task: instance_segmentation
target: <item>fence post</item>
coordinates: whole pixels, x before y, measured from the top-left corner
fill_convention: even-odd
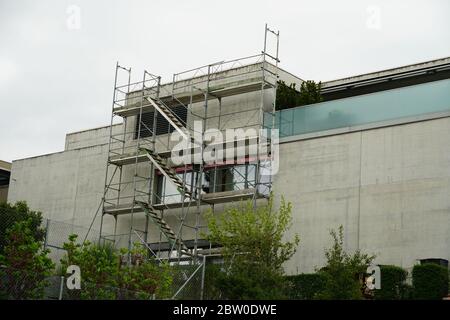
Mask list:
[[[183,289],[187,284],[200,269],[201,267],[202,269],[202,264],[200,264],[195,270],[183,284],[171,298],[173,300]]]
[[[203,259],[202,275],[201,278],[201,285],[200,300],[203,300],[204,298],[204,293],[205,277],[206,261],[206,257],[204,254]]]
[[[50,220],[48,219],[46,219],[46,227],[45,236],[44,245],[44,249],[47,249],[48,240],[49,230]]]
[[[59,299],[57,300],[62,300],[64,285],[64,276],[61,276],[59,296]]]

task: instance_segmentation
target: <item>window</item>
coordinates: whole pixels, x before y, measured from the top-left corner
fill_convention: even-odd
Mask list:
[[[241,190],[249,188],[253,188],[255,184],[256,164],[242,164],[244,165],[239,165],[224,167],[219,167],[210,169],[205,172],[205,177],[208,184],[208,192],[221,192],[226,191]]]
[[[140,137],[143,138],[151,136],[151,133],[153,130],[154,112],[148,112],[142,114],[142,121],[141,126]],[[175,130],[164,117],[158,112],[157,116],[156,129],[156,135],[159,135],[171,133]],[[182,123],[186,123],[187,119],[187,109],[183,106],[176,106],[171,108],[172,112],[180,119]],[[140,119],[140,115],[138,115],[137,118],[135,130],[135,140],[138,136],[139,125]]]
[[[207,168],[206,168],[202,177],[202,193],[210,193],[239,190],[242,190],[255,187],[256,173],[256,164],[243,164],[241,165]],[[157,179],[157,186],[156,203],[167,203],[165,204],[181,202],[182,197],[180,193],[172,182],[167,180],[165,176],[160,174]],[[186,172],[185,181],[187,187],[190,191],[192,185],[196,186],[198,182],[198,173]],[[183,172],[176,174],[183,181]],[[195,196],[195,186],[193,189]]]

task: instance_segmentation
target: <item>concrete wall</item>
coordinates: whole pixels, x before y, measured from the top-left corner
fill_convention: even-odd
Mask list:
[[[88,147],[97,146],[103,144],[108,144],[110,135],[110,125],[76,132],[66,134],[65,143],[65,150],[73,150]],[[123,132],[123,124],[114,124],[113,127],[112,134],[116,136]]]
[[[0,202],[6,202],[8,197],[8,188],[10,187],[6,186],[0,186]]]
[[[297,253],[286,266],[288,273],[310,272],[324,264],[324,249],[331,245],[330,229],[343,225],[346,249],[352,251],[358,248],[377,255],[376,262],[382,264],[394,264],[408,268],[414,265],[417,259],[432,258],[450,259],[450,118],[433,120],[339,135],[285,143],[280,146],[280,170],[274,180],[273,188],[277,196],[282,195],[293,204],[294,225],[290,233],[299,233],[301,240]]]
[[[107,145],[77,149],[36,157],[13,161],[8,201],[13,202],[21,200],[26,200],[32,209],[42,211],[45,218],[79,225],[88,226],[100,202],[103,193],[105,173],[105,167],[107,156]]]

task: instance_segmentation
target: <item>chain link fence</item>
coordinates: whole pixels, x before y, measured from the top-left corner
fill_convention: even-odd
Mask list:
[[[66,252],[63,248],[64,243],[69,242],[69,236],[73,234],[78,235],[77,242],[81,244],[86,236],[87,235],[86,241],[95,242],[99,240],[99,231],[90,229],[86,227],[74,225],[66,222],[50,220],[51,219],[46,219],[42,222],[45,229],[44,249],[50,249],[50,253],[49,256],[53,261],[58,262],[63,257]]]
[[[0,300],[27,300],[31,299],[58,300],[150,300],[159,299],[156,294],[143,291],[132,290],[127,288],[81,281],[80,289],[71,289],[69,284],[73,280],[68,277],[55,275],[51,276],[42,276],[36,273],[31,273],[23,270],[3,267],[0,270]],[[166,299],[187,300],[199,300],[203,298],[202,282],[203,264],[198,265],[180,266],[173,266],[173,278],[170,289],[170,292]]]
[[[203,267],[203,263],[198,263],[196,264],[179,265],[173,266],[174,273],[171,291],[173,292],[172,299],[189,300],[198,300],[202,299],[202,283]]]
[[[2,268],[0,271],[0,299],[3,300],[94,300],[152,300],[156,299],[155,294],[123,288],[95,283],[83,282],[80,289],[69,289],[68,283],[72,280],[65,276],[36,277],[36,275],[20,270],[8,268]]]
[[[44,219],[41,224],[41,233],[36,238],[43,242],[43,249],[47,249],[51,252],[47,255],[55,263],[56,267],[51,276],[43,275],[38,272],[32,272],[9,265],[8,266],[0,264],[0,299],[11,299],[15,300],[30,299],[43,299],[60,300],[69,299],[73,300],[84,299],[113,299],[117,300],[138,299],[160,299],[154,294],[145,293],[115,286],[110,286],[94,283],[83,282],[80,290],[74,289],[70,290],[67,284],[68,276],[61,276],[62,272],[60,265],[60,261],[66,253],[62,246],[68,241],[70,234],[78,234],[77,242],[81,244],[88,233],[87,240],[95,244],[99,239],[99,232],[94,230],[64,222]],[[183,299],[196,300],[203,299],[205,295],[204,288],[205,283],[206,259],[200,259],[195,260],[170,262],[171,284],[166,299]],[[7,233],[17,220],[17,216],[14,220],[10,215],[1,213],[4,208],[0,208],[0,255],[3,253],[3,249],[6,243]]]

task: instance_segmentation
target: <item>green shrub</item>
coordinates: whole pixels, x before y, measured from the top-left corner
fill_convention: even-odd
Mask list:
[[[0,226],[0,254],[4,254],[4,248],[8,240],[7,234],[7,230],[11,228],[16,223],[23,221],[27,221],[28,226],[35,241],[40,242],[44,241],[45,233],[45,229],[41,227],[43,220],[41,212],[31,210],[25,201],[19,201],[14,204],[6,203],[0,203],[0,215],[1,219]]]
[[[302,274],[291,276],[286,276],[287,288],[287,295],[289,299],[306,300],[310,300],[315,299],[317,294],[322,291],[326,283],[326,279],[323,274],[319,273],[313,273],[309,274]]]
[[[413,300],[414,298],[414,289],[412,285],[408,284],[404,283],[401,290],[401,294],[400,299],[403,300]]]
[[[296,84],[292,82],[289,86],[283,81],[279,81],[276,94],[276,109],[279,110],[290,108],[322,102],[323,99],[320,93],[321,89],[321,82],[317,83],[311,80],[302,82],[299,92],[297,91]]]
[[[413,278],[414,296],[415,299],[428,300],[436,300],[441,299],[448,294],[448,283],[449,279],[448,274],[448,268],[435,264],[426,264],[418,265],[414,266],[412,273]]]
[[[374,294],[374,298],[378,300],[397,300],[402,299],[404,292],[406,289],[405,285],[405,281],[407,276],[407,271],[399,267],[391,265],[380,266],[381,276],[381,289],[375,290]]]
[[[5,299],[21,300],[24,299],[40,299],[44,297],[44,289],[47,284],[46,278],[51,275],[54,265],[48,256],[49,250],[43,248],[43,242],[36,240],[35,236],[36,230],[33,219],[28,219],[15,222],[6,232],[6,236],[3,251],[0,255],[0,298]]]
[[[222,298],[222,293],[220,287],[218,286],[220,282],[220,278],[223,277],[223,272],[221,264],[207,263],[205,271],[204,294],[204,299],[211,300],[218,300]]]
[[[344,250],[344,239],[343,226],[341,225],[338,230],[331,230],[330,234],[333,240],[333,244],[331,248],[325,250],[325,255],[327,263],[325,267],[321,268],[318,272],[324,275],[326,282],[324,289],[317,296],[318,299],[329,300],[358,300],[363,299],[363,287],[362,278],[370,264],[374,261],[375,256],[364,253],[359,250],[351,253]]]
[[[158,264],[152,259],[146,259],[147,251],[137,242],[130,251],[124,249],[119,252],[111,244],[94,244],[87,241],[82,245],[76,242],[78,235],[69,235],[69,242],[64,243],[64,248],[67,253],[61,260],[61,271],[63,276],[68,265],[76,265],[80,267],[81,273],[81,290],[73,290],[68,293],[68,299],[87,299],[92,300],[99,299],[103,300],[114,299],[150,299],[154,294],[156,298],[166,298],[170,297],[170,290],[172,282],[172,276],[169,264]],[[124,263],[124,261],[129,255],[131,263]]]

